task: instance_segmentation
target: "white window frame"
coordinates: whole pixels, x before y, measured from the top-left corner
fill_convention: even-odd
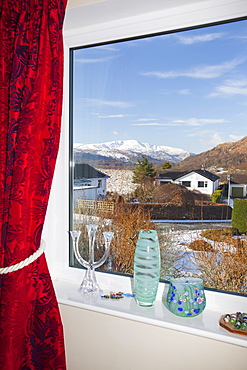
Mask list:
[[[228,20],[247,16],[247,9],[246,0],[211,0],[209,1],[202,1],[178,8],[172,8],[168,11],[161,11],[118,20],[110,23],[104,23],[80,29],[71,30],[64,33],[65,44],[64,51],[65,55],[64,78],[64,101],[62,126],[60,146],[46,219],[42,236],[46,243],[46,255],[51,275],[54,283],[65,287],[67,282],[73,283],[76,288],[81,281],[83,276],[82,270],[69,267],[69,168],[69,48],[77,47],[122,39],[172,30],[176,30]],[[237,301],[237,310],[245,310],[247,298],[218,292],[208,292],[208,306],[210,310],[221,312],[223,306],[225,310],[235,310]],[[101,285],[122,289],[130,287],[131,278],[102,273],[97,273]],[[244,339],[230,339],[225,340],[238,345],[247,345]],[[91,305],[89,309],[98,310],[97,306]],[[188,322],[188,332],[194,333]],[[160,283],[160,292],[164,284]],[[179,330],[175,324],[174,329]],[[60,295],[57,300],[62,300]],[[142,320],[139,314],[138,319]]]

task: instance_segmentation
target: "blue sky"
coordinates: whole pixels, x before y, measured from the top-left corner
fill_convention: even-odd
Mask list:
[[[151,144],[178,147],[196,154],[210,149],[223,142],[236,141],[247,135],[247,20],[171,34],[75,50],[74,57],[74,143],[99,143],[118,140],[134,139]]]

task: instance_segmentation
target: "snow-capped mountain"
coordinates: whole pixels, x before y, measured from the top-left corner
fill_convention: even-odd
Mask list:
[[[136,140],[120,140],[118,141],[113,141],[97,144],[74,144],[74,152],[75,156],[85,155],[86,154],[90,156],[91,158],[95,156],[100,157],[109,158],[109,160],[113,160],[127,162],[136,162],[137,159],[141,158],[142,155],[146,156],[149,160],[162,161],[168,161],[172,163],[180,162],[187,157],[191,155],[191,153],[182,149],[166,146],[154,145],[146,143],[142,143]]]

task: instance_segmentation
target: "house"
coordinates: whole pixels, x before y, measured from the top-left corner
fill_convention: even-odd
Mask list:
[[[229,196],[231,198],[243,198],[247,197],[247,175],[238,173],[233,173],[235,174],[223,174],[220,179],[223,184],[224,184],[223,188],[224,194],[225,196]],[[228,191],[229,188],[229,193]]]
[[[117,301],[106,301],[93,297],[81,297],[77,291],[84,275],[82,270],[69,267],[68,238],[69,223],[68,218],[68,153],[69,79],[69,48],[84,45],[98,44],[108,41],[172,30],[180,30],[184,28],[224,21],[247,16],[247,0],[151,0],[69,0],[64,28],[65,42],[65,64],[64,115],[60,151],[46,223],[43,236],[47,241],[47,249],[46,253],[54,281],[64,326],[68,369],[79,370],[83,369],[90,370],[100,369],[105,370],[175,369],[193,370],[199,368],[216,370],[231,369],[246,370],[246,337],[242,335],[232,334],[219,327],[218,323],[221,315],[242,310],[242,302],[246,303],[245,297],[207,290],[207,304],[205,312],[196,318],[178,318],[166,310],[164,305],[159,305],[149,308],[138,307],[127,298]],[[130,286],[126,283],[127,277],[108,274],[102,274],[106,285],[111,290],[129,292]],[[132,305],[136,311],[131,311]],[[214,103],[211,98],[212,108]],[[207,181],[204,177],[202,181]]]
[[[84,163],[82,164],[76,163],[74,169],[74,184],[73,188],[74,204],[75,207],[77,199],[92,200],[96,200],[103,199],[106,194],[106,182],[109,176],[89,165]]]
[[[202,169],[193,170],[188,172],[170,172],[159,173],[156,178],[157,183],[160,185],[171,182],[184,186],[191,190],[200,192],[204,194],[211,195],[214,191],[218,189],[219,185],[219,181],[220,177],[206,170]]]

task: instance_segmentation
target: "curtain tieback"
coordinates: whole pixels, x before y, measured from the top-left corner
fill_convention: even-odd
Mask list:
[[[35,252],[30,256],[24,260],[18,263],[11,266],[7,267],[0,268],[0,274],[5,274],[19,270],[35,261],[37,259],[42,255],[45,249],[45,241],[43,240],[41,240],[40,247],[38,248],[36,252]]]

